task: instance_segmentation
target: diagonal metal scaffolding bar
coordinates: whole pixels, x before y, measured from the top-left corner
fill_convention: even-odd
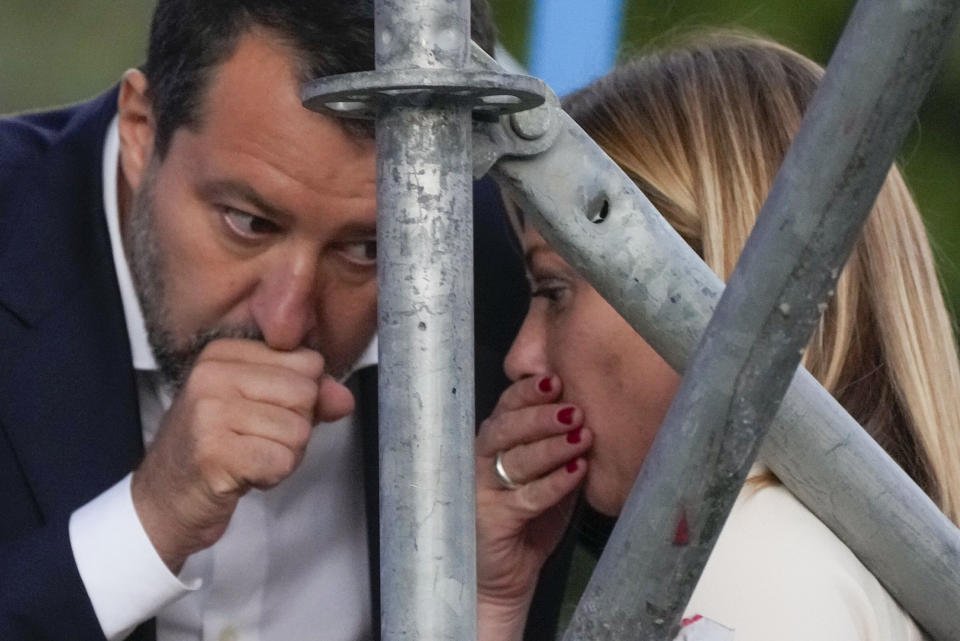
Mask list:
[[[537,156],[502,158],[491,171],[530,215],[535,225],[566,260],[591,281],[602,295],[678,370],[683,370],[724,286],[673,231],[627,177],[563,114],[552,114],[561,121],[554,146]],[[960,626],[950,606],[960,602],[960,533],[884,452],[804,370],[798,371],[760,455],[791,491],[837,533],[935,639],[960,639]],[[956,15],[957,2],[898,2],[862,1],[831,63],[831,91],[821,98],[820,118],[840,128],[826,146],[804,151],[807,173],[794,169],[783,180],[811,201],[792,201],[788,206],[798,213],[825,211],[829,202],[832,208],[871,204],[877,190],[869,182],[877,171],[885,174],[897,144],[923,94]],[[589,610],[591,638],[636,637],[636,628],[622,627],[605,602],[584,599],[580,610]],[[633,573],[617,596],[608,591],[613,607],[645,607]],[[673,511],[658,531],[672,533],[676,515]],[[870,147],[850,141],[848,127],[852,126]],[[848,185],[847,201],[835,200],[841,194],[831,182]],[[606,563],[594,577],[605,576],[615,564]],[[571,629],[574,636],[584,624],[575,622]],[[856,183],[862,171],[868,181]]]
[[[667,641],[679,631],[680,619],[818,321],[893,160],[928,89],[955,20],[957,2],[917,2],[907,12],[906,5],[878,0],[859,0],[831,62],[699,345],[566,635],[566,639],[624,639],[628,637]],[[678,543],[674,536],[679,520],[690,534]]]
[[[437,100],[427,104],[383,101],[376,119],[378,171],[379,387],[382,638],[386,641],[428,639],[473,639],[476,635],[476,593],[473,458],[474,410],[473,356],[471,107],[468,103]],[[470,0],[376,0],[375,24],[377,71],[387,73],[415,69],[442,71],[464,69],[469,58]]]

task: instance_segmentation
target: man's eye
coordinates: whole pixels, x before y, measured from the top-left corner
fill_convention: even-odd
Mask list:
[[[345,242],[340,245],[338,251],[349,261],[361,266],[371,266],[376,264],[377,252],[377,241],[373,239]]]
[[[224,208],[223,213],[224,219],[231,230],[241,237],[247,239],[258,239],[265,235],[274,233],[280,228],[271,220],[230,208]]]

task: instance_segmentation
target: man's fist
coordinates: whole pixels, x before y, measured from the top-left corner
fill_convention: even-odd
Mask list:
[[[200,354],[188,378],[161,421],[157,436],[132,478],[132,495],[137,514],[157,552],[171,570],[177,573],[189,555],[215,543],[224,533],[239,499],[251,488],[269,489],[288,477],[299,466],[315,422],[336,420],[352,412],[354,405],[352,393],[325,373],[323,356],[313,350],[277,351],[260,342],[235,339],[215,340]]]

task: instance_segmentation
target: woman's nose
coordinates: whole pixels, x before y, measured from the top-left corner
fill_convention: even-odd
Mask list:
[[[529,376],[541,376],[549,373],[545,347],[545,334],[542,325],[535,312],[531,310],[527,314],[519,331],[513,342],[504,362],[504,369],[506,374],[511,381],[516,381]]]

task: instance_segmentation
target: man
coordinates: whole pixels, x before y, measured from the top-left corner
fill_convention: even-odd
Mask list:
[[[354,397],[374,354],[376,279],[374,146],[368,129],[353,128],[300,107],[299,86],[308,77],[372,68],[372,12],[369,1],[320,2],[159,0],[154,18],[146,66],[126,73],[117,89],[84,106],[0,122],[0,511],[1,639],[360,639],[376,636],[376,554],[368,558],[367,534],[376,535],[376,512],[365,510],[362,463],[358,410],[376,409],[370,394]]]

